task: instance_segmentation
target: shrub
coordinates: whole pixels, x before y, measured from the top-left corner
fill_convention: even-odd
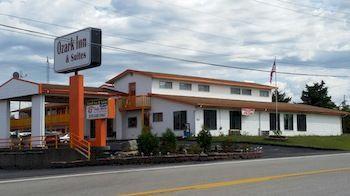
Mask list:
[[[155,154],[158,153],[159,149],[159,139],[156,135],[152,134],[149,130],[149,132],[142,132],[140,136],[138,138],[138,150],[140,154],[143,153],[146,155],[150,155],[151,153]]]
[[[172,153],[176,151],[177,143],[176,137],[174,133],[169,129],[167,129],[162,135],[160,144],[161,146],[161,150],[163,154],[170,152]]]
[[[199,133],[197,137],[197,142],[200,147],[206,152],[210,151],[211,147],[212,139],[212,135],[211,137],[210,131],[204,128],[199,132]]]
[[[151,132],[151,128],[148,126],[143,126],[141,132],[142,133],[146,133]]]
[[[190,154],[200,154],[202,152],[202,148],[197,144],[196,143],[191,145],[190,145],[187,152]]]
[[[232,137],[227,137],[222,143],[222,148],[224,152],[229,152],[233,151],[233,141]]]

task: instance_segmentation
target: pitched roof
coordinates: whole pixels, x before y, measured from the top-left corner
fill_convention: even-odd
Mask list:
[[[154,97],[176,102],[192,105],[198,107],[202,107],[206,108],[210,107],[227,108],[251,108],[255,109],[259,111],[271,111],[271,112],[275,111],[276,106],[274,102],[258,102],[252,101],[230,100],[225,99],[205,98],[199,97],[179,96],[167,95],[153,94],[150,96]],[[349,115],[349,113],[333,109],[324,108],[313,106],[302,104],[278,103],[278,110],[283,112],[306,113],[310,113],[330,115]]]
[[[190,76],[172,74],[160,73],[144,71],[141,71],[128,69],[120,74],[109,80],[105,83],[112,84],[117,80],[123,77],[128,74],[133,73],[135,73],[153,78],[162,79],[174,80],[190,82],[194,82],[210,84],[222,85],[235,86],[243,87],[261,89],[265,89],[267,90],[275,88],[273,86],[265,85],[254,83],[246,82],[242,82],[227,80],[209,78]]]

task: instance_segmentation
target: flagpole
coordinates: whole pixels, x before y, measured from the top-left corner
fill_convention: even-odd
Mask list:
[[[276,56],[275,58],[275,62],[274,60],[275,66],[275,101],[276,117],[276,132],[277,134],[279,130],[278,129],[278,121],[279,123],[278,114],[278,94],[277,79],[277,69],[276,60]]]

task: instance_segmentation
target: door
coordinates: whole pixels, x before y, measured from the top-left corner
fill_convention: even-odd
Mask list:
[[[129,96],[135,96],[136,94],[136,84],[134,81],[133,83],[129,83]]]
[[[129,99],[128,106],[131,107],[137,106],[136,105],[136,84],[134,81],[133,83],[129,83]]]
[[[237,130],[241,130],[242,124],[242,118],[241,111],[230,111],[230,129]]]

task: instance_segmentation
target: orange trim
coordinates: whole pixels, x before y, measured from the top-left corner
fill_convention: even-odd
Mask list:
[[[43,92],[43,94],[52,94],[67,95],[69,94],[69,90],[61,89],[44,89]],[[117,94],[105,92],[93,92],[85,91],[84,94],[89,95],[106,96],[119,96],[119,94],[115,93]]]
[[[1,85],[0,84],[0,88],[8,83],[13,80],[16,80],[26,82],[37,85],[39,85],[39,83],[36,83],[31,81],[20,79],[14,78],[12,78],[10,79]]]
[[[92,143],[93,146],[101,147],[105,147],[106,146],[107,130],[107,120],[105,119],[99,119],[95,120],[95,122],[96,127],[95,130],[95,139]]]
[[[192,105],[196,107],[202,107],[206,108],[210,107],[225,108],[253,108],[259,111],[269,111],[274,112],[276,106],[274,102],[264,102],[248,101],[234,100],[211,98],[197,97],[168,95],[152,94],[151,97],[153,97],[171,101],[186,104]],[[302,113],[309,113],[331,115],[348,115],[349,113],[333,109],[324,108],[313,106],[302,104],[278,103],[279,111],[285,112]]]
[[[42,94],[43,90],[42,88],[42,84],[39,84],[38,89],[39,94]]]
[[[116,114],[116,102],[115,98],[109,98],[108,101],[108,117],[106,118],[113,119],[114,119]]]
[[[167,79],[172,80],[183,81],[201,83],[211,84],[222,85],[234,86],[251,88],[262,89],[273,89],[276,87],[271,86],[254,83],[244,82],[233,81],[229,80],[225,80],[210,78],[199,77],[193,76],[180,75],[172,74],[160,73],[143,71],[133,70],[128,69],[120,74],[109,80],[106,83],[112,84],[117,80],[123,77],[128,74],[133,73],[135,73],[153,78],[162,79]]]

